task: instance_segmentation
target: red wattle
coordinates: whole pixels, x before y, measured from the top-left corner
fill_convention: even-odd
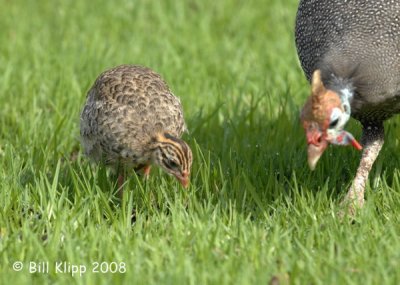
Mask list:
[[[359,144],[357,140],[353,139],[352,138],[351,143],[357,150],[362,150],[362,148],[361,144]]]

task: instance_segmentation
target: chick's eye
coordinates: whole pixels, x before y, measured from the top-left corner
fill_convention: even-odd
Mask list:
[[[167,166],[172,169],[177,168],[178,168],[178,165],[175,161],[171,160],[167,160],[166,163]]]
[[[333,128],[336,127],[339,121],[339,119],[337,118],[335,119],[334,120],[330,122],[329,127],[329,128]]]

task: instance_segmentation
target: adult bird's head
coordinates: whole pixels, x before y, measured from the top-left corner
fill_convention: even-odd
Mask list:
[[[152,148],[153,152],[152,156],[153,158],[153,162],[158,165],[168,173],[176,177],[176,178],[181,184],[185,188],[187,188],[189,184],[190,174],[192,163],[192,153],[190,148],[186,142],[167,133],[159,134],[154,138]]]
[[[311,170],[314,170],[319,159],[327,147],[329,143],[340,145],[351,145],[360,150],[362,149],[361,145],[357,142],[351,134],[343,129],[350,117],[350,105],[348,100],[342,100],[337,92],[326,88],[322,82],[320,70],[315,70],[312,76],[311,89],[311,95],[306,102],[301,113],[301,121],[306,134],[308,149],[308,163]],[[342,92],[349,92],[347,89]]]

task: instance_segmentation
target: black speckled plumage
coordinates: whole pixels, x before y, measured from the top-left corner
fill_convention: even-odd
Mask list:
[[[400,111],[400,0],[332,0],[328,1],[308,0],[301,0],[299,6],[296,22],[295,36],[298,53],[304,71],[309,81],[314,69],[321,69],[323,80],[326,86],[335,89],[335,82],[331,80],[333,75],[351,80],[355,89],[354,99],[351,103],[352,107],[352,116],[362,121],[368,121],[383,120]]]
[[[364,148],[362,158],[352,185],[346,197],[346,201],[355,201],[358,206],[362,206],[364,202],[364,191],[369,172],[383,144],[384,133],[383,121],[400,112],[400,0],[301,0],[298,8],[295,31],[295,40],[300,62],[306,77],[310,82],[314,71],[320,69],[322,81],[326,88],[337,93],[345,88],[352,91],[350,103],[351,107],[351,116],[359,120],[363,126],[362,144]]]

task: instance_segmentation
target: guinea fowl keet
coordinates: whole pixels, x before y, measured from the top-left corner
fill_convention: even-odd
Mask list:
[[[351,145],[358,149],[362,148],[351,134],[342,130],[351,116],[360,121],[363,127],[361,143],[363,147],[362,157],[354,180],[345,199],[346,202],[350,202],[350,210],[363,205],[366,182],[372,166],[378,155],[384,140],[383,122],[400,111],[400,0],[332,0],[328,1],[316,0],[301,0],[299,6],[296,19],[295,38],[299,58],[307,79],[311,81],[312,91],[301,113],[301,120],[307,136],[309,165],[313,169],[328,144]]]
[[[193,153],[187,143],[180,138],[186,128],[181,104],[179,99],[173,95],[167,85],[159,75],[150,69],[145,67],[132,65],[122,65],[103,72],[97,79],[89,91],[86,100],[80,119],[80,127],[81,141],[86,155],[95,161],[102,162],[113,167],[119,173],[118,184],[121,188],[124,179],[123,174],[127,169],[142,170],[147,177],[149,175],[151,164],[158,165],[168,173],[176,177],[184,187],[188,186]]]

